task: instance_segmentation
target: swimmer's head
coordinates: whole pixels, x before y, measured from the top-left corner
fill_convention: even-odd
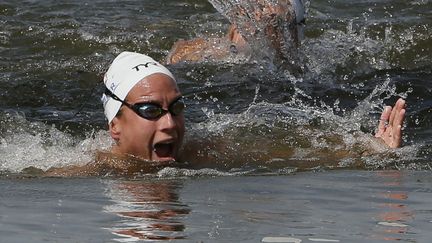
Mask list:
[[[121,52],[113,61],[107,72],[105,73],[104,80],[104,84],[109,91],[120,99],[124,100],[132,88],[140,81],[146,77],[156,73],[165,74],[175,81],[174,77],[170,71],[162,65],[146,55],[132,52]],[[103,103],[105,115],[109,124],[117,114],[122,104],[120,101],[116,100],[111,96],[104,93],[101,99]]]
[[[113,62],[105,76],[106,91],[102,98],[109,125],[109,131],[111,136],[116,142],[112,149],[112,153],[130,155],[151,161],[172,161],[177,159],[178,151],[181,146],[185,129],[183,111],[184,106],[181,93],[172,74],[163,66],[149,57],[138,53],[122,52]]]

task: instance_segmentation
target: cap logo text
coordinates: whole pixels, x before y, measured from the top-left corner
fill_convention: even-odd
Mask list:
[[[158,65],[156,62],[148,62],[144,64],[139,64],[131,69],[136,69],[134,70],[139,71],[139,67],[144,66],[146,68],[148,68],[149,65],[159,66]]]

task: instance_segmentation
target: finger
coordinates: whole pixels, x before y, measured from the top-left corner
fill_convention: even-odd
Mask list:
[[[392,132],[393,140],[393,145],[395,145],[391,147],[396,148],[397,148],[401,146],[402,142],[402,127],[405,116],[405,109],[402,109],[396,116],[395,120],[395,124],[393,124]]]
[[[392,109],[389,120],[389,125],[392,126],[394,121],[395,116],[397,112],[397,101],[394,107],[392,107]]]
[[[401,109],[395,116],[395,117],[394,121],[393,126],[402,126],[404,121],[406,111],[405,109]]]
[[[400,98],[399,98],[396,104],[398,106],[399,106],[400,109],[404,109],[406,105],[406,101],[404,99]]]
[[[401,112],[399,111],[405,108],[405,100],[401,98],[399,99],[398,100],[395,105],[396,113],[397,113]]]
[[[401,135],[402,126],[401,125],[397,125],[392,128],[393,138],[392,136],[393,141],[391,143],[390,147],[392,148],[396,148],[400,147],[402,142]]]
[[[395,118],[398,113],[400,113],[401,110],[404,109],[405,105],[405,100],[401,98],[399,98],[395,104],[393,108],[393,111],[390,117],[389,124],[392,125],[396,125],[394,121]]]
[[[392,107],[390,106],[386,106],[383,111],[381,115],[378,127],[378,130],[375,136],[377,137],[381,137],[384,132],[385,132],[386,126],[388,123],[389,118],[392,110]]]

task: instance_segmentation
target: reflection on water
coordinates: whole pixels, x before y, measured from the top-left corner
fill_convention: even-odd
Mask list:
[[[112,205],[105,207],[105,211],[118,217],[109,229],[116,241],[172,240],[177,239],[196,242],[261,242],[301,242],[385,242],[389,241],[420,242],[429,235],[430,219],[432,212],[429,205],[431,195],[429,174],[420,172],[392,171],[366,172],[362,171],[333,171],[316,173],[301,173],[288,176],[235,176],[204,177],[192,179],[167,179],[143,178],[135,180],[111,179],[107,183],[107,196],[111,199]]]
[[[208,176],[196,175],[192,178],[139,178],[135,180],[116,178],[88,178],[84,179],[0,177],[0,242],[42,242],[137,242],[175,239],[186,242],[274,242],[278,240],[294,240],[304,242],[347,242],[351,243],[376,242],[431,242],[432,211],[430,204],[432,200],[432,178],[430,172],[408,171],[334,171],[297,173],[287,176]]]
[[[124,242],[128,242],[136,240],[162,240],[185,239],[183,232],[185,227],[181,219],[186,216],[190,210],[187,206],[178,201],[178,191],[181,186],[181,181],[141,181],[119,180],[112,180],[107,182],[108,189],[107,193],[112,199],[113,205],[108,206],[104,209],[121,217],[118,221],[109,231],[118,236],[117,241]]]
[[[410,227],[409,223],[413,221],[415,217],[415,213],[406,205],[409,198],[409,191],[399,189],[404,187],[404,174],[399,171],[380,171],[375,174],[383,179],[383,185],[388,190],[378,194],[377,197],[383,199],[383,202],[378,204],[378,207],[385,211],[377,213],[376,219],[380,221],[376,229],[376,238],[381,240],[390,241],[395,241],[408,240],[404,238],[410,235]]]

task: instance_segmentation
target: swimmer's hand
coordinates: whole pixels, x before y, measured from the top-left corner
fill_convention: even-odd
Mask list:
[[[376,132],[375,137],[383,140],[385,144],[392,148],[397,148],[401,146],[402,142],[402,127],[404,120],[406,111],[405,108],[406,105],[405,100],[400,98],[396,103],[394,107],[388,106],[385,107],[383,112],[381,115],[377,133]]]

